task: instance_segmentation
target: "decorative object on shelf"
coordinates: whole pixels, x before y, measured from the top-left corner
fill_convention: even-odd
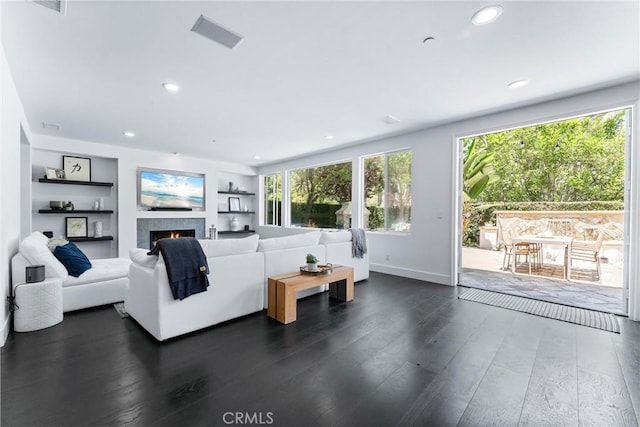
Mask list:
[[[95,224],[95,228],[94,237],[102,237],[103,235],[103,225],[102,221],[96,221]]]
[[[64,170],[55,168],[47,167],[45,169],[45,177],[46,179],[55,180],[61,180],[65,179],[65,174]]]
[[[306,254],[307,270],[313,272],[318,271],[318,260],[316,256],[310,253]]]
[[[105,208],[105,202],[104,197],[100,197],[99,200],[99,210],[104,210]]]
[[[228,199],[229,207],[229,211],[232,212],[238,212],[241,210],[240,205],[240,198],[238,197],[229,197]]]
[[[240,229],[240,225],[238,219],[234,216],[233,216],[230,221],[229,226],[230,224],[230,230],[233,231],[239,231]]]
[[[209,234],[208,238],[211,240],[215,240],[217,237],[217,229],[215,228],[215,224],[214,225],[213,223],[209,229]]]
[[[63,170],[66,175],[66,179],[77,181],[91,182],[91,159],[87,158],[71,156],[63,156]]]
[[[245,211],[243,212],[248,212],[249,210],[247,205],[245,203],[243,210]]]
[[[100,210],[100,205],[98,200],[97,199],[94,203],[94,210],[96,211]]]
[[[250,229],[249,225],[245,225],[244,227],[244,231],[250,231]]]
[[[62,210],[66,206],[66,202],[64,201],[51,201],[50,200],[49,205],[52,210]]]
[[[65,205],[64,209],[68,211],[70,211],[74,210],[74,206],[72,202],[70,201]]]
[[[68,238],[73,237],[88,237],[87,231],[87,227],[88,217],[66,217],[66,235]]]
[[[231,180],[228,184],[229,188],[228,189],[229,192],[233,192],[233,183]]]

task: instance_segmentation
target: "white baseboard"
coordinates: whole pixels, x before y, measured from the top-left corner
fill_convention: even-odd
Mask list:
[[[0,347],[4,346],[8,337],[10,331],[11,321],[11,314],[9,313],[4,321],[0,330]]]
[[[448,275],[433,273],[417,270],[404,268],[385,265],[370,263],[370,271],[372,271],[404,277],[440,284],[452,286],[450,274]]]

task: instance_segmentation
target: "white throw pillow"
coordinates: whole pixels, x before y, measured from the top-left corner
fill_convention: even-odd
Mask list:
[[[256,252],[259,239],[259,234],[255,234],[248,237],[236,239],[203,240],[199,240],[199,241],[207,258],[212,257],[218,257]]]
[[[36,231],[32,233],[28,236],[20,243],[19,248],[20,253],[33,265],[45,265],[45,278],[65,278],[69,275],[63,264],[58,261],[49,249],[47,245],[49,239],[41,233]]]
[[[320,240],[320,244],[328,244],[335,243],[350,242],[352,238],[351,231],[334,231],[336,232],[323,231]]]
[[[132,262],[146,268],[154,268],[157,263],[159,256],[157,255],[146,255],[149,251],[145,249],[137,248],[132,248],[129,252],[129,256]]]
[[[321,233],[318,231],[314,231],[314,232],[274,238],[260,240],[258,244],[258,251],[262,252],[285,249],[318,245]]]
[[[65,246],[68,242],[68,240],[63,237],[59,236],[55,236],[53,237],[48,239],[48,241],[47,246],[52,253],[54,252],[56,247],[59,246]]]

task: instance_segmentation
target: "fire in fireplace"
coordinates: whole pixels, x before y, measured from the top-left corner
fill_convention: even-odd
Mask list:
[[[152,249],[157,241],[163,238],[170,238],[191,237],[195,237],[195,229],[187,229],[185,230],[154,230],[150,231],[150,249]]]

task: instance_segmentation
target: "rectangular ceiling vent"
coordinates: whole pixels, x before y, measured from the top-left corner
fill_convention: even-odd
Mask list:
[[[191,30],[192,31],[201,35],[230,49],[232,49],[240,43],[243,39],[243,37],[234,33],[209,19],[201,15],[197,20]]]
[[[35,3],[48,8],[57,12],[64,14],[66,14],[66,0],[34,0],[34,4]]]
[[[43,129],[55,131],[60,131],[60,125],[52,123],[42,122],[42,125]]]

